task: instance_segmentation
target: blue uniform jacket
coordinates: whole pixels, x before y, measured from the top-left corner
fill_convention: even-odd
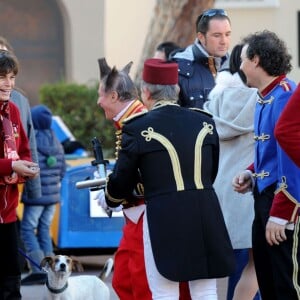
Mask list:
[[[276,183],[277,187],[270,215],[291,221],[294,219],[298,204],[300,201],[300,169],[296,166],[279,145],[274,136],[274,129],[277,121],[283,109],[296,87],[295,82],[283,77],[277,79],[273,85],[263,96],[261,95],[257,102],[255,112],[255,137],[255,149],[254,174],[258,191],[261,192],[270,185]]]

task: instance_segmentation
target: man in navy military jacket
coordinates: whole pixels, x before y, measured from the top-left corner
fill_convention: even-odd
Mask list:
[[[218,170],[219,146],[218,137],[212,117],[200,110],[184,108],[176,104],[179,90],[177,64],[157,59],[149,59],[145,61],[141,89],[142,100],[149,110],[126,120],[123,127],[122,146],[113,173],[109,176],[107,186],[107,204],[112,207],[119,205],[130,196],[139,175],[142,179],[146,204],[146,213],[144,217],[144,245],[146,269],[150,288],[154,299],[164,296],[170,299],[178,299],[179,294],[178,284],[182,281],[189,281],[192,300],[201,295],[213,295],[211,299],[217,299],[216,278],[228,276],[234,269],[234,261],[233,252],[217,197],[213,188],[213,183]]]

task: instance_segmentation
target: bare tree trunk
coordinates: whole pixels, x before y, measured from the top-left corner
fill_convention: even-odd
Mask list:
[[[181,47],[185,47],[189,44],[193,42],[196,36],[196,28],[195,23],[197,18],[202,12],[202,11],[213,7],[215,0],[157,0],[152,19],[145,41],[144,47],[138,67],[135,80],[137,85],[139,85],[141,73],[143,67],[143,63],[145,59],[153,56],[156,46],[163,41],[172,41],[176,43]]]

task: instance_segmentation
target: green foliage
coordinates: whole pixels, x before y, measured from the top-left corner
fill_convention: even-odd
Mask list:
[[[84,145],[88,151],[92,151],[91,139],[94,137],[98,138],[102,144],[105,158],[107,158],[113,154],[115,141],[114,128],[111,121],[106,120],[103,110],[97,105],[98,93],[98,83],[91,86],[62,82],[54,84],[47,84],[42,86],[39,92],[40,100],[41,103],[47,105],[52,110],[53,114],[61,117],[76,139]]]

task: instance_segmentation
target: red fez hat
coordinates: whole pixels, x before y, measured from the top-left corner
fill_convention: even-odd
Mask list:
[[[168,85],[173,85],[178,83],[178,64],[173,62],[169,62],[161,59],[151,58],[149,59],[148,59],[144,62],[143,77],[142,77],[144,81],[151,84]]]

